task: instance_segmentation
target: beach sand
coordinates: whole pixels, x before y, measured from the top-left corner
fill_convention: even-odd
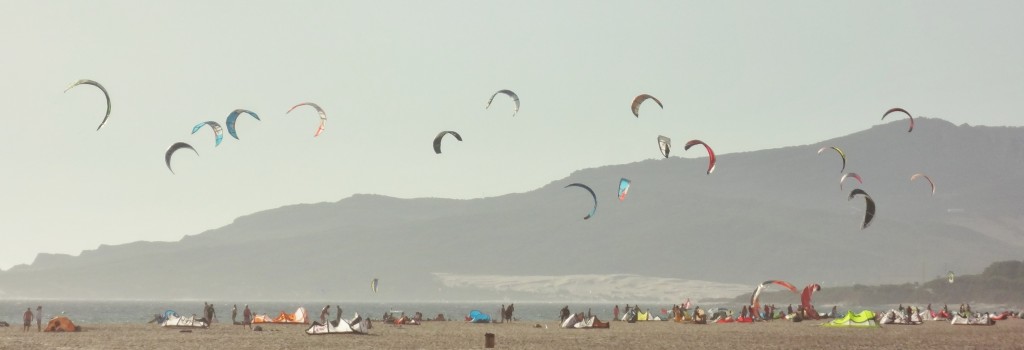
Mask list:
[[[646,349],[710,348],[751,349],[1004,349],[1024,348],[1024,320],[1010,319],[991,326],[953,326],[946,322],[930,322],[917,326],[886,326],[876,329],[839,329],[820,327],[821,321],[790,322],[786,321],[761,322],[753,324],[694,325],[669,322],[650,322],[638,323],[612,322],[610,329],[588,329],[580,330],[560,329],[555,321],[539,323],[542,328],[534,328],[535,322],[517,322],[509,324],[468,324],[460,321],[442,322],[426,322],[419,326],[395,326],[375,323],[369,335],[344,335],[310,336],[304,334],[305,325],[265,325],[262,332],[247,331],[238,326],[216,324],[208,329],[195,329],[190,334],[150,324],[129,325],[121,324],[81,325],[84,331],[73,333],[22,332],[19,327],[0,328],[0,348],[7,349],[240,349],[244,348],[297,349],[341,348],[350,349],[484,349],[486,332],[495,334],[496,349]]]

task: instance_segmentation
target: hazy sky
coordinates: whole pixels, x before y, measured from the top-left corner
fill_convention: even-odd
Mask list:
[[[335,201],[360,192],[402,197],[472,198],[533,190],[578,169],[660,157],[655,138],[661,133],[680,143],[698,137],[724,153],[806,144],[870,128],[887,108],[901,105],[912,113],[975,125],[1022,125],[1024,104],[1024,2],[1018,1],[342,1],[5,1],[0,1],[0,62],[4,180],[0,197],[0,268],[31,262],[38,252],[79,254],[80,250],[141,240],[173,240],[227,224],[240,215],[290,204]],[[235,108],[253,109],[263,121],[240,117],[237,141],[227,135],[218,148],[209,129],[190,135],[193,124],[208,120],[221,122]],[[101,93],[90,85],[62,91],[83,77],[101,82],[111,94],[113,109],[107,125],[95,132],[106,107]],[[286,115],[289,106],[306,101],[318,102],[329,114],[325,132],[313,138],[319,120],[312,109],[302,108]],[[190,142],[200,154],[180,153],[173,160],[176,176],[164,166],[164,150],[176,141]],[[665,109],[645,103],[638,119],[630,113],[629,102],[640,92],[661,98]],[[511,100],[500,96],[485,110],[486,100],[498,89],[513,89],[522,99],[521,111],[513,118]],[[457,130],[465,141],[445,140],[442,155],[434,155],[430,141],[440,130]]]

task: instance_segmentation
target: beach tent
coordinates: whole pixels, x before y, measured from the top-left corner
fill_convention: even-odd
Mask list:
[[[491,319],[489,315],[483,313],[478,310],[472,310],[469,315],[466,319],[467,322],[474,323],[490,323]]]
[[[367,334],[367,331],[370,327],[368,321],[361,318],[358,313],[355,313],[353,320],[345,320],[343,319],[336,323],[332,322],[328,322],[326,325],[315,322],[304,332],[308,335],[348,334]]]
[[[46,332],[75,332],[81,329],[73,323],[68,317],[62,316],[56,316],[48,322],[47,327],[43,330]]]
[[[851,311],[848,311],[844,317],[835,319],[827,323],[823,324],[823,326],[830,327],[849,327],[856,328],[875,327],[879,327],[878,323],[875,320],[875,314],[869,310],[864,310],[859,313],[855,314]]]
[[[194,317],[196,316],[182,317],[171,310],[167,310],[165,313],[165,321],[160,325],[164,327],[187,328],[205,328],[209,326],[205,319]]]
[[[286,313],[282,311],[277,317],[271,319],[268,315],[256,315],[253,320],[253,324],[263,323],[286,324],[307,324],[309,323],[307,310],[303,307],[299,307],[295,313]]]

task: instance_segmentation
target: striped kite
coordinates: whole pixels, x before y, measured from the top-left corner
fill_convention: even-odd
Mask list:
[[[318,136],[323,132],[325,128],[325,124],[327,119],[325,111],[318,105],[312,102],[304,102],[294,106],[290,108],[286,114],[290,112],[300,106],[307,105],[313,107],[317,112],[320,118],[320,122],[319,126],[315,132],[314,137]]]

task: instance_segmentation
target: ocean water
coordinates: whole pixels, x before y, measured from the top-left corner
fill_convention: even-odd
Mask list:
[[[173,310],[180,315],[202,315],[203,301],[105,301],[16,300],[12,301],[0,301],[0,320],[15,325],[19,324],[27,307],[35,311],[37,306],[43,306],[44,321],[58,315],[66,315],[78,324],[120,324],[145,323],[166,310]],[[419,310],[425,318],[433,319],[438,314],[444,314],[447,319],[461,320],[474,309],[490,315],[492,319],[498,319],[501,302],[383,303],[356,302],[348,303],[342,302],[343,318],[351,318],[354,312],[372,319],[380,319],[385,312],[405,313],[410,316]],[[515,303],[514,317],[519,321],[528,322],[557,321],[561,307],[568,306],[573,313],[589,311],[604,320],[612,319],[614,304],[600,303],[568,303],[546,302],[542,303]],[[291,313],[301,306],[306,308],[312,320],[317,320],[321,309],[326,305],[331,305],[331,319],[335,318],[335,301],[313,302],[249,302],[250,309],[256,314],[268,314],[274,316],[283,311]],[[231,323],[231,309],[234,302],[214,301],[218,323]],[[868,309],[878,312],[896,308],[896,305],[847,306],[838,305],[838,311],[843,314],[848,309],[856,311]],[[971,305],[975,311],[999,312],[1005,310],[1021,311],[1019,306],[1001,305]],[[640,304],[641,309],[649,310],[653,314],[661,316],[663,309],[670,309],[672,305]],[[728,307],[738,312],[741,305],[708,304],[699,306],[712,311],[720,307]],[[831,311],[832,305],[817,305],[819,312]],[[238,321],[246,303],[238,303]],[[960,306],[950,304],[950,309],[955,310]],[[943,305],[932,305],[937,310]],[[788,305],[776,304],[783,309]],[[625,304],[619,304],[620,309],[624,309]],[[915,305],[923,309],[925,305]]]
[[[0,301],[0,321],[6,321],[13,325],[19,324],[26,309],[30,307],[34,313],[38,305],[43,307],[44,321],[62,313],[78,324],[145,323],[166,310],[173,310],[180,315],[202,315],[204,301],[76,301],[42,300],[35,301],[19,300],[15,301]],[[502,304],[498,302],[404,303],[400,302],[392,303],[342,302],[343,318],[351,318],[354,312],[372,319],[380,319],[385,312],[405,313],[411,316],[417,311],[422,313],[424,318],[432,319],[439,314],[444,314],[447,319],[461,320],[473,310],[479,310],[499,320],[498,312]],[[556,321],[561,307],[568,306],[572,312],[587,312],[588,308],[601,319],[611,318],[614,304],[515,303],[514,317],[521,321]],[[330,305],[330,318],[335,319],[336,301],[313,302],[248,302],[250,309],[256,314],[276,315],[283,311],[289,313],[295,312],[298,307],[305,307],[312,320],[317,320],[321,309],[326,305]],[[237,305],[239,322],[246,303],[213,301],[218,322],[230,324],[232,305]],[[650,309],[654,311],[667,306],[650,305]]]

